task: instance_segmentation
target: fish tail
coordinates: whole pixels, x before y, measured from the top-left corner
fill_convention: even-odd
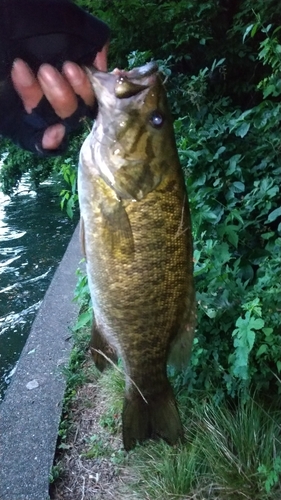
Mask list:
[[[138,442],[140,443],[146,439],[158,437],[164,439],[167,443],[172,445],[179,441],[183,441],[183,428],[180,419],[176,403],[171,387],[167,380],[167,388],[161,394],[154,396],[147,400],[143,398],[139,392],[135,391],[129,395],[125,395],[124,401],[122,418],[123,424],[123,442],[125,450],[130,451]]]
[[[94,319],[93,318],[93,323],[91,335],[90,348],[93,359],[97,368],[101,372],[109,366],[110,366],[110,361],[117,363],[117,356],[115,351],[110,345],[100,331]]]

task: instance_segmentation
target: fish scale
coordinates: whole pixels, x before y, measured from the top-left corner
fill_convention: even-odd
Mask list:
[[[126,380],[122,418],[124,448],[128,450],[147,438],[161,437],[172,444],[183,438],[183,430],[172,389],[167,378],[166,369],[168,358],[175,358],[179,365],[186,366],[192,345],[195,316],[191,226],[188,204],[183,175],[177,154],[172,123],[167,103],[165,90],[156,67],[149,65],[129,72],[117,71],[110,73],[90,72],[90,78],[99,103],[99,113],[92,131],[81,149],[78,182],[83,245],[87,263],[87,270],[94,312],[94,321],[91,344],[93,356],[98,368],[103,369],[107,366],[104,354],[114,360],[118,357],[122,357]]]

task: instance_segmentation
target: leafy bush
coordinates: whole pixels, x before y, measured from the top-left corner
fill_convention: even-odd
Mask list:
[[[241,388],[248,389],[251,382],[258,388],[268,389],[273,383],[280,390],[278,375],[281,370],[280,354],[281,350],[280,323],[280,259],[281,233],[280,182],[281,167],[280,156],[280,133],[281,105],[266,99],[248,110],[233,109],[225,98],[215,96],[210,102],[205,95],[201,106],[197,103],[197,110],[176,121],[180,157],[186,174],[193,221],[195,249],[194,254],[198,304],[198,333],[191,362],[191,368],[183,377],[183,381],[194,387],[200,388],[215,385],[233,395]],[[276,67],[276,60],[263,50],[265,46],[271,46],[271,41],[266,38],[257,57],[271,63],[273,72]],[[202,76],[206,79],[207,71],[192,79],[193,93],[202,94]],[[268,96],[268,85],[272,85],[272,77],[263,80],[264,94]]]

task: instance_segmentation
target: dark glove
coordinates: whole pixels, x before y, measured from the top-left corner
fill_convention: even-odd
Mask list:
[[[63,120],[58,117],[44,96],[36,108],[29,115],[25,110],[22,102],[12,84],[10,75],[13,61],[17,58],[23,59],[36,74],[42,63],[48,63],[60,70],[65,61],[72,61],[80,64],[92,64],[97,53],[103,48],[109,37],[109,28],[102,22],[84,11],[68,0],[0,0],[0,17],[2,21],[0,35],[0,134],[9,137],[20,146],[31,151],[43,154],[59,154],[66,148],[66,138],[56,151],[42,150],[42,137],[47,127],[61,122],[66,128],[66,134],[78,127],[81,120],[85,115],[94,119],[97,109],[86,106],[82,99],[78,96],[78,108],[71,117]]]

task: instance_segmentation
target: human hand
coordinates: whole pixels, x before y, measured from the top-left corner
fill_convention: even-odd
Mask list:
[[[67,0],[10,0],[6,2],[0,2],[0,18],[6,19],[1,31],[0,56],[0,135],[9,138],[21,148],[46,156],[61,154],[65,150],[69,133],[78,128],[80,121],[86,116],[94,119],[97,109],[93,92],[82,67],[93,64],[102,71],[106,71],[107,51],[110,32],[109,27],[102,21],[77,6],[74,2]]]
[[[89,80],[86,74],[80,66],[73,62],[65,62],[61,73],[55,68],[49,64],[42,64],[36,76],[33,73],[27,64],[21,58],[14,61],[11,73],[12,81],[15,89],[21,98],[26,112],[29,114],[37,107],[44,95],[52,107],[56,115],[63,120],[70,117],[77,109],[79,105],[77,95],[81,97],[85,104],[90,107],[94,106],[95,98],[94,93]],[[66,131],[65,126],[61,123],[57,123],[46,128],[42,138],[42,148],[50,151],[55,150],[59,147],[65,136]],[[100,71],[107,71],[107,61],[108,43],[106,43],[100,52],[98,52],[92,64]]]

